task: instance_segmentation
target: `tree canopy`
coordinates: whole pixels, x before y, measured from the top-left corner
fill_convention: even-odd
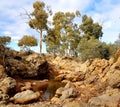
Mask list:
[[[78,12],[78,10],[74,12],[60,12],[62,11],[56,12],[53,16],[52,25],[50,26],[48,26],[48,20],[50,13],[51,15],[51,11],[48,7],[48,10],[44,2],[40,1],[36,1],[33,5],[34,10],[33,11],[30,15],[28,15],[30,19],[29,24],[29,26],[39,32],[40,36],[40,54],[42,51],[42,42],[43,40],[46,44],[46,48],[48,53],[53,53],[59,55],[82,56],[81,57],[84,59],[97,58],[104,58],[108,59],[111,54],[114,53],[112,50],[116,50],[113,49],[115,45],[107,44],[103,42],[100,41],[100,37],[101,39],[103,35],[102,27],[98,22],[94,22],[94,20],[90,17],[85,14],[86,15],[81,15],[79,10]],[[43,31],[46,31],[46,33],[44,33],[44,39],[43,36]],[[117,44],[120,41],[116,41]]]
[[[40,1],[35,1],[37,2],[33,3],[33,8],[34,8],[33,12],[29,15],[30,21],[29,22],[29,26],[37,31],[40,35],[40,53],[42,53],[42,42],[43,36],[42,38],[43,31],[48,29],[47,22],[49,21],[47,21],[49,13],[50,12],[52,11],[47,12],[46,7],[44,2]]]
[[[11,38],[12,37],[6,36],[0,36],[0,45],[6,46],[9,42],[10,44]]]
[[[29,51],[29,47],[36,46],[38,45],[37,40],[34,36],[25,35],[19,40],[18,45],[19,46],[24,50],[28,49]]]
[[[98,58],[102,58],[109,59],[110,54],[109,49],[106,43],[102,42],[101,42],[97,39],[92,38],[88,40],[86,39],[88,38],[82,38],[81,41],[80,41],[77,49],[78,49],[79,52],[80,50],[80,55],[84,61],[88,59]]]
[[[88,15],[83,15],[82,18],[82,25],[81,23],[80,27],[84,34],[83,36],[87,38],[87,39],[91,39],[89,38],[94,37],[96,39],[100,39],[101,38],[103,34],[102,30],[102,26],[98,24],[100,23],[96,22],[95,24],[92,18],[87,16]]]
[[[78,41],[79,43],[80,37],[80,30],[77,24],[75,22],[74,24],[74,19],[79,16],[80,16],[80,12],[78,11],[74,12],[59,12],[55,13],[55,15],[53,17],[53,26],[55,26],[51,29],[49,29],[45,39],[45,41],[47,45],[47,50],[48,52],[52,52],[63,55],[75,55],[77,46]]]

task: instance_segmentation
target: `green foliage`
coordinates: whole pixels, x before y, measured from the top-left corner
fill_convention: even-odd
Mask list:
[[[118,39],[113,43],[116,45],[119,47],[120,47],[120,33],[118,37]]]
[[[19,46],[23,48],[23,50],[26,49],[24,50],[28,49],[29,51],[29,47],[36,46],[38,45],[37,40],[34,36],[25,35],[19,40],[18,45]]]
[[[82,38],[79,44],[77,50],[78,48],[78,52],[79,50],[81,54],[79,55],[82,57],[83,61],[87,60],[87,59],[102,58],[109,59],[109,57],[110,55],[108,46],[105,44],[107,43],[101,42],[97,39],[92,38],[92,39],[87,40],[86,38]]]
[[[0,45],[6,46],[9,42],[10,44],[11,38],[12,37],[6,36],[0,36]]]
[[[30,17],[29,26],[34,29],[38,32],[39,32],[40,36],[40,54],[42,51],[42,35],[43,31],[48,29],[47,22],[48,15],[51,13],[50,9],[48,13],[46,10],[45,3],[40,1],[36,1],[33,5],[34,11],[30,14],[32,15],[28,17]]]
[[[97,39],[101,38],[103,33],[102,30],[102,25],[101,27],[98,23],[94,23],[92,18],[87,16],[88,15],[83,15],[82,18],[82,25],[81,23],[80,27],[84,34],[83,36],[87,38],[87,39],[91,39],[89,38],[94,37],[96,39]]]
[[[116,52],[120,47],[118,45],[114,44],[110,44],[112,43],[108,44],[107,45],[109,50],[110,56],[108,57],[114,57],[116,53]]]
[[[59,46],[60,43],[58,38],[55,34],[55,33],[54,29],[49,29],[47,34],[47,38],[46,36],[45,39],[47,50],[48,53],[54,53],[54,54],[58,53],[58,50],[57,50]]]
[[[41,31],[42,30],[47,28],[47,23],[46,25],[47,22],[48,14],[45,10],[45,3],[44,2],[36,1],[33,5],[34,10],[31,15],[33,16],[33,20],[32,18],[29,22],[30,27],[34,28],[32,29],[37,29]]]
[[[77,24],[73,23],[75,18],[79,16],[80,16],[80,12],[78,11],[74,12],[76,13],[70,12],[65,12],[67,13],[61,12],[57,12],[53,17],[53,22],[54,28],[49,30],[48,31],[48,32],[45,38],[45,41],[47,45],[47,52],[52,53],[52,52],[57,54],[64,55],[75,55],[77,54],[76,49],[81,37],[80,36],[80,30]]]

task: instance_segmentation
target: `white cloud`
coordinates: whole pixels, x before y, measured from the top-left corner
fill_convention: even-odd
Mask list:
[[[114,42],[117,37],[119,32],[120,32],[120,26],[119,28],[120,22],[120,1],[118,0],[113,1],[111,0],[100,0],[102,1],[98,1],[100,2],[98,3],[94,1],[94,9],[90,11],[88,11],[88,13],[86,14],[88,14],[96,21],[100,23],[103,27],[103,40],[109,42]]]
[[[53,12],[62,11],[66,12],[67,11],[71,11],[80,10],[81,13],[86,14],[87,14],[92,17],[95,21],[96,22],[100,22],[101,25],[103,25],[103,29],[104,35],[103,39],[109,41],[113,41],[118,35],[116,34],[120,32],[120,26],[119,28],[120,22],[120,1],[118,0],[112,1],[114,0],[100,0],[99,3],[94,0],[55,0],[44,0],[44,2],[48,5],[50,5],[53,11]],[[12,41],[18,41],[23,35],[28,34],[37,35],[37,36],[39,35],[35,33],[34,30],[30,30],[29,26],[25,23],[27,21],[24,16],[20,16],[21,13],[25,13],[24,8],[29,12],[30,12],[33,10],[32,5],[35,0],[19,0],[19,2],[16,0],[1,0],[0,3],[0,15],[1,13],[0,22],[0,33],[2,32],[3,35],[9,35],[12,37]],[[86,13],[83,13],[84,12]],[[111,36],[108,36],[109,35]]]
[[[6,36],[10,36],[11,34],[12,33],[8,31],[4,31],[3,34]]]
[[[46,4],[51,6],[53,11],[53,12],[64,11],[64,12],[69,11],[73,11],[71,12],[78,10],[78,8],[81,12],[82,11],[87,8],[89,4],[92,0],[59,0],[55,1],[57,0],[53,0],[47,1],[49,0],[44,0]]]

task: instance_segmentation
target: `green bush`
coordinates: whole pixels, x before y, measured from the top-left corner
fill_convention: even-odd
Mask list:
[[[106,43],[102,42],[101,42],[97,39],[91,38],[93,39],[86,40],[88,39],[84,38],[82,40],[81,38],[80,44],[79,42],[78,48],[77,48],[80,53],[80,55],[83,61],[86,61],[87,59],[102,58],[109,59],[110,54],[108,45]]]

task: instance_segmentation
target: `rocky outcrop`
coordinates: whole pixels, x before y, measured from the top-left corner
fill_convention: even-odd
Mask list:
[[[113,58],[109,59],[111,60],[99,59],[90,59],[83,63],[80,59],[75,59],[72,57],[67,57],[55,56],[53,57],[49,55],[47,56],[36,54],[30,54],[32,55],[24,56],[19,56],[22,58],[17,57],[9,58],[6,63],[6,68],[8,76],[16,77],[15,79],[17,83],[10,77],[4,76],[3,73],[5,69],[3,66],[0,66],[0,78],[1,76],[0,83],[0,94],[1,102],[5,102],[3,101],[9,102],[9,98],[13,104],[18,103],[22,105],[26,103],[29,103],[37,100],[38,102],[29,105],[28,107],[33,106],[40,106],[37,104],[41,104],[41,107],[55,107],[65,107],[75,105],[79,107],[79,106],[88,107],[102,107],[100,106],[106,107],[104,106],[111,107],[119,107],[120,105],[120,77],[120,58],[119,56],[116,60]],[[49,86],[49,81],[32,80],[33,78],[35,79],[39,79],[48,78],[49,75],[53,77],[52,79],[54,79],[62,83],[68,83],[63,87],[61,87],[56,90],[54,97],[50,98],[45,101],[40,102],[41,100],[39,101],[41,95],[37,93],[41,91],[48,93],[46,91],[46,90]],[[12,90],[15,90],[15,95],[10,96],[9,92]],[[23,78],[19,81],[17,76],[21,77]],[[47,58],[50,56],[52,58]],[[28,80],[24,79],[27,78]],[[41,99],[44,100],[46,99]]]
[[[9,76],[15,77],[16,75],[16,77],[29,78],[47,78],[49,73],[48,70],[49,66],[48,68],[48,64],[47,61],[43,58],[45,57],[41,57],[37,54],[33,55],[35,54],[33,54],[29,56],[25,59],[25,58],[20,60],[15,58],[11,58],[7,59],[6,64],[7,69],[6,70]]]
[[[107,93],[105,94],[103,94],[108,87],[115,88],[120,88],[120,78],[119,80],[120,74],[120,68],[119,70],[120,62],[120,58],[117,59],[115,63],[113,58],[109,59],[111,60],[100,59],[88,60],[84,63],[79,62],[75,65],[77,66],[72,66],[72,70],[71,67],[69,64],[73,65],[72,62],[73,64],[75,60],[70,62],[71,58],[64,61],[64,59],[56,58],[54,63],[54,65],[55,63],[59,70],[59,75],[54,79],[65,82],[69,81],[73,82],[76,87],[79,94],[78,95],[79,102],[85,103],[89,102],[90,107],[92,107],[92,105],[96,107],[97,105],[97,104],[101,106],[102,105],[107,105],[112,104],[109,102],[113,102],[113,105],[109,107],[117,107],[120,103],[118,99],[120,98],[117,96],[116,96],[118,92],[117,91],[113,93],[110,97]],[[64,91],[64,89],[63,88],[59,88],[56,92],[56,96],[62,96]],[[55,97],[51,100],[55,100],[56,102],[60,102],[60,98],[62,97]],[[117,99],[114,101],[110,100],[114,98]],[[65,92],[65,93],[70,93],[69,92],[69,91],[67,92],[67,88]],[[69,67],[65,65],[69,65],[70,69],[67,68]],[[63,99],[66,98],[68,97],[63,97]],[[70,61],[68,62],[67,62],[68,60]],[[106,100],[103,99],[106,98]],[[64,66],[61,65],[63,64]]]

